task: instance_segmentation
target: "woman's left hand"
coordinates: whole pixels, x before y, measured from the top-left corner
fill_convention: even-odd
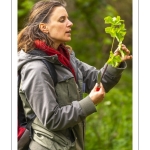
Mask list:
[[[125,54],[124,57],[121,57],[122,60],[123,61],[132,59],[132,55],[130,55],[130,49],[129,51],[123,43],[121,46],[121,49],[124,53]],[[119,55],[122,56],[121,55],[118,49],[116,49],[114,53],[115,55]]]

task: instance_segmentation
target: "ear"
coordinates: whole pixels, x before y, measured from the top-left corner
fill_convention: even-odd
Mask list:
[[[42,32],[47,33],[49,32],[46,24],[44,23],[40,23],[39,26],[39,28]]]

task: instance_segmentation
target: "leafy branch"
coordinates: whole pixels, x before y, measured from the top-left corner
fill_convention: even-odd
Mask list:
[[[110,27],[106,27],[105,30],[106,33],[110,34],[113,39],[111,48],[109,58],[107,62],[105,63],[112,65],[113,67],[117,67],[121,62],[121,57],[124,57],[125,54],[124,53],[121,49],[121,45],[123,40],[124,40],[124,35],[125,37],[126,31],[124,21],[125,20],[121,20],[120,16],[114,17],[113,17],[108,16],[104,18],[105,22],[105,24],[110,24]],[[115,55],[112,50],[113,48],[114,43],[115,39],[118,41],[118,52],[120,52],[121,56],[119,55]]]

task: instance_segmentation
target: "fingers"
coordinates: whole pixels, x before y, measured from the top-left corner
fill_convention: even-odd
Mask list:
[[[97,82],[91,92],[94,92],[95,94],[102,95],[104,98],[105,94],[105,90],[101,82],[100,84],[100,86]],[[99,90],[96,89],[99,88]]]
[[[121,58],[122,60],[123,61],[132,59],[132,55],[130,55],[130,51],[123,43],[121,46],[121,50],[124,51],[125,56]],[[118,48],[114,51],[114,55],[117,56],[115,55],[120,55],[121,57],[121,54]]]
[[[92,90],[92,91],[96,92],[94,91],[98,91],[98,88],[100,88],[99,84],[97,82]]]
[[[119,49],[117,49],[114,51],[114,55],[120,55]]]
[[[127,54],[125,55],[130,55],[130,49],[129,51],[123,43],[121,47],[121,49]]]
[[[128,60],[132,59],[132,55],[127,56],[127,54],[123,59],[122,57],[122,61]]]
[[[132,59],[132,55],[130,55],[130,50],[126,48],[126,47],[123,43],[121,47],[121,48],[125,53],[124,59],[123,57],[122,60],[123,61]]]
[[[101,86],[100,90],[101,94],[103,96],[103,100],[105,96],[105,90],[101,82],[100,84],[100,88]]]
[[[100,87],[99,85],[100,89],[97,91],[96,89],[98,84],[95,84],[94,88],[92,90],[89,95],[89,96],[94,104],[96,105],[102,101],[104,99],[105,95],[105,91],[102,84],[100,82]]]
[[[101,82],[100,85],[96,84],[96,92],[97,90],[102,97],[103,99],[105,95],[105,90]],[[98,87],[98,91],[97,89]]]

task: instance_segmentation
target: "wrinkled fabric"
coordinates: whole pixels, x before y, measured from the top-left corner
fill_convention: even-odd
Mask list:
[[[96,108],[89,96],[83,98],[83,92],[89,93],[92,89],[97,81],[97,77],[99,72],[103,72],[105,66],[100,69],[96,69],[96,68],[85,63],[76,58],[73,51],[70,55],[70,60],[71,64],[74,69],[77,78],[76,82],[72,73],[69,69],[64,66],[59,60],[57,54],[51,56],[43,55],[39,56],[28,54],[21,50],[18,54],[18,69],[22,68],[21,71],[21,77],[20,94],[24,102],[24,108],[26,111],[27,116],[33,111],[37,117],[37,125],[42,127],[45,130],[49,132],[49,134],[53,134],[57,137],[64,139],[71,141],[72,132],[75,140],[75,145],[74,149],[79,150],[84,150],[84,142],[85,118],[95,112],[96,112]],[[102,80],[102,83],[104,87],[106,92],[107,92],[119,82],[121,74],[126,67],[126,63],[124,61],[120,68],[113,68],[110,66],[108,66]],[[52,79],[46,67],[40,59],[45,59],[50,62],[54,64],[57,75],[58,82],[55,88]],[[53,142],[57,142],[57,138]],[[50,138],[48,140],[52,140]]]

